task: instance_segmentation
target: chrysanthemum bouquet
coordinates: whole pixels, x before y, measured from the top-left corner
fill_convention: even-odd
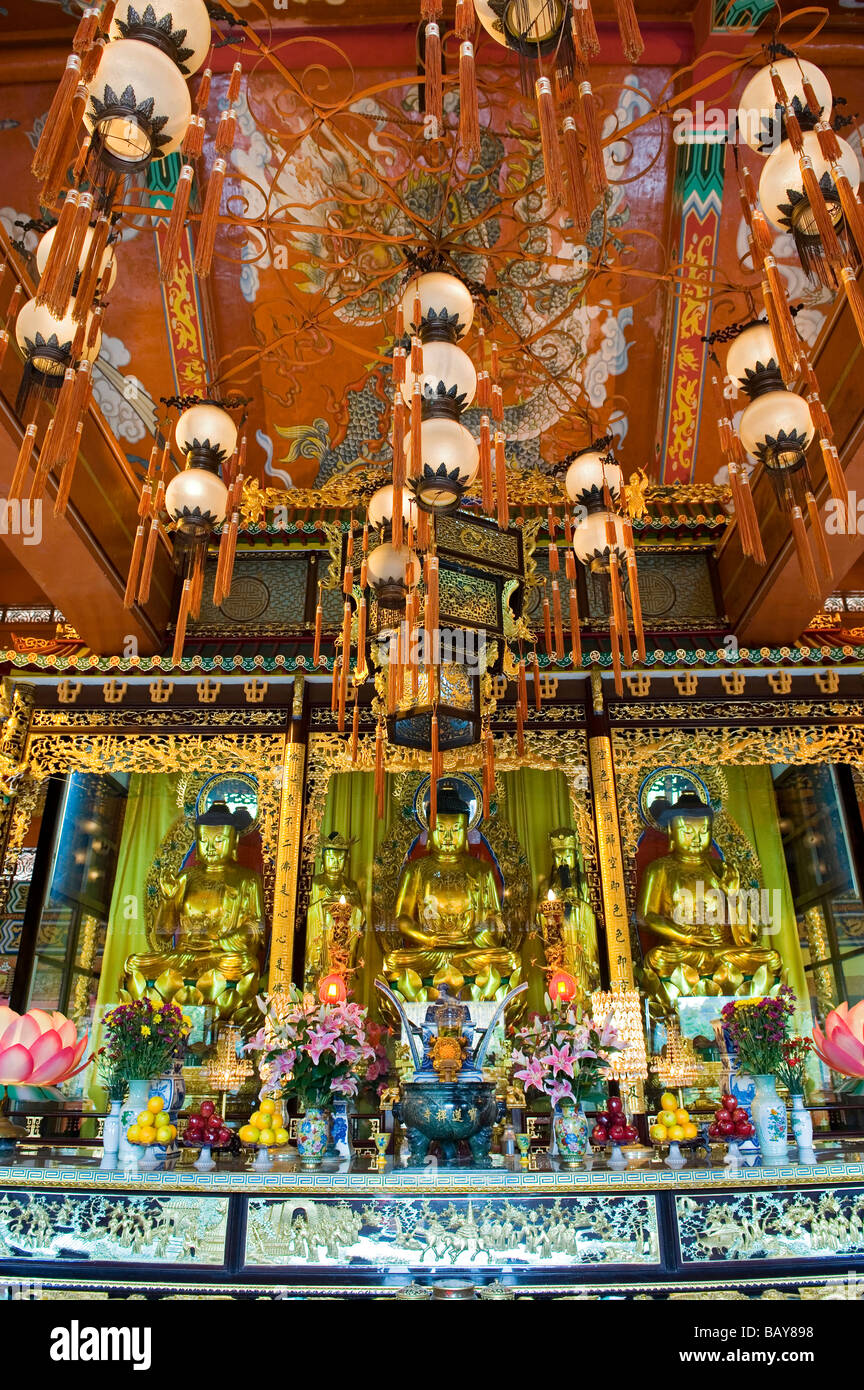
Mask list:
[[[264,1024],[246,1045],[246,1050],[259,1052],[259,1069],[263,1084],[262,1094],[281,1100],[296,1096],[306,1109],[326,1107],[338,1096],[351,1097],[356,1095],[362,1072],[377,1062],[376,1052],[368,1037],[366,1011],[356,1003],[321,1004],[312,994],[302,994],[292,985],[290,990],[259,998],[258,1003],[264,1016]]]
[[[131,1080],[158,1077],[168,1070],[181,1050],[189,1033],[189,1022],[177,1006],[170,1004],[154,1005],[148,998],[117,1006],[104,1017],[104,1047],[100,1062],[106,1082],[111,1075]]]
[[[788,986],[781,986],[776,996],[738,999],[727,1003],[722,1010],[724,1024],[737,1057],[739,1070],[752,1075],[780,1075],[784,1059],[783,1046],[790,1020],[794,1012],[796,996]]]

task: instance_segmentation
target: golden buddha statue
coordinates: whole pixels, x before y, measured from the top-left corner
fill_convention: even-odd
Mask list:
[[[711,851],[713,812],[693,791],[685,792],[656,818],[669,835],[669,852],[648,865],[638,897],[637,919],[661,940],[645,956],[644,981],[647,992],[668,1012],[681,995],[764,995],[777,981],[783,964],[777,952],[759,943],[759,932],[742,900],[738,870],[729,862],[721,866]]]
[[[387,953],[382,973],[393,989],[406,1001],[424,1001],[434,997],[442,983],[477,1000],[499,998],[518,981],[521,965],[517,941],[504,923],[498,890],[492,866],[468,852],[467,838],[470,809],[453,784],[441,782],[438,789],[436,822],[425,853],[404,865],[396,893],[396,929],[406,944]]]
[[[312,878],[307,916],[307,929],[304,976],[307,988],[312,989],[334,966],[331,956],[334,922],[330,909],[341,900],[350,905],[352,910],[347,925],[346,934],[350,944],[350,953],[347,965],[349,970],[354,968],[358,947],[363,935],[365,916],[358,884],[348,875],[348,858],[352,841],[334,830],[321,840],[321,868]]]
[[[223,802],[216,802],[196,819],[197,862],[178,875],[160,876],[161,900],[149,935],[150,952],[131,955],[126,961],[126,991],[133,999],[142,997],[184,1005],[209,1004],[215,1007],[217,1019],[230,1019],[243,1025],[255,1018],[255,998],[260,982],[260,954],[265,932],[262,879],[259,873],[236,862],[237,835],[248,822],[247,812],[234,812]]]
[[[588,1004],[592,992],[600,986],[596,931],[593,913],[585,895],[582,878],[576,832],[570,827],[562,827],[551,832],[549,837],[552,865],[548,877],[541,879],[537,891],[537,903],[547,899],[550,890],[563,905],[562,931],[567,969],[576,979],[580,989],[581,1003]],[[539,907],[535,918],[542,935],[546,927]]]

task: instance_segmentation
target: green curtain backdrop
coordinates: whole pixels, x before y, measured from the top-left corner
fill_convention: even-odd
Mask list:
[[[103,1015],[116,1003],[125,960],[129,953],[147,950],[144,888],[148,871],[166,833],[182,812],[177,805],[176,794],[178,775],[174,773],[133,773],[130,779],[126,809],[110,908],[108,929],[94,1017],[92,1043],[99,1048]],[[89,1093],[99,1109],[103,1107],[105,1092],[98,1084],[95,1066],[88,1078]]]
[[[812,1026],[807,987],[795,913],[782,844],[771,770],[768,766],[724,767],[728,790],[725,809],[752,844],[761,863],[764,887],[768,890],[780,890],[782,906],[780,931],[765,940],[779,952],[783,961],[786,982],[794,991],[799,1001],[799,1010],[796,1020],[797,1030],[809,1033]]]

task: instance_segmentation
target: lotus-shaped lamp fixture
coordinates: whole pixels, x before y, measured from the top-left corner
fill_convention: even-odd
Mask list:
[[[843,1075],[864,1080],[864,999],[851,1008],[845,1001],[835,1009],[829,1012],[825,1020],[824,1031],[814,1024],[812,1035],[815,1049],[821,1059],[830,1069]]]
[[[6,1098],[31,1101],[62,1098],[56,1087],[85,1067],[88,1061],[81,1062],[87,1043],[87,1034],[78,1040],[75,1024],[62,1013],[33,1009],[22,1015],[5,1006],[0,1009],[0,1108],[5,1107]],[[24,1132],[0,1114],[0,1144],[23,1136]]]

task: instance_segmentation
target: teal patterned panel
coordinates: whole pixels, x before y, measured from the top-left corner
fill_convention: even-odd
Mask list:
[[[823,1259],[864,1255],[864,1187],[831,1187],[797,1191],[769,1190],[723,1194],[676,1196],[676,1208],[683,1263],[692,1263],[755,1260]]]
[[[577,1265],[657,1265],[660,1260],[656,1202],[652,1195],[632,1194],[611,1197],[592,1194],[549,1199],[409,1197],[330,1200],[299,1196],[295,1198],[249,1198],[245,1261],[247,1267],[330,1266],[409,1268],[546,1269]]]
[[[278,628],[298,631],[304,628],[308,558],[303,553],[280,553],[269,557],[237,555],[235,563],[231,592],[218,609],[213,606],[212,598],[216,567],[215,559],[208,561],[199,621],[190,625],[190,630],[202,635],[208,632],[233,632],[242,637],[244,628],[257,632]],[[342,599],[340,592],[337,596],[338,613],[341,619]]]

